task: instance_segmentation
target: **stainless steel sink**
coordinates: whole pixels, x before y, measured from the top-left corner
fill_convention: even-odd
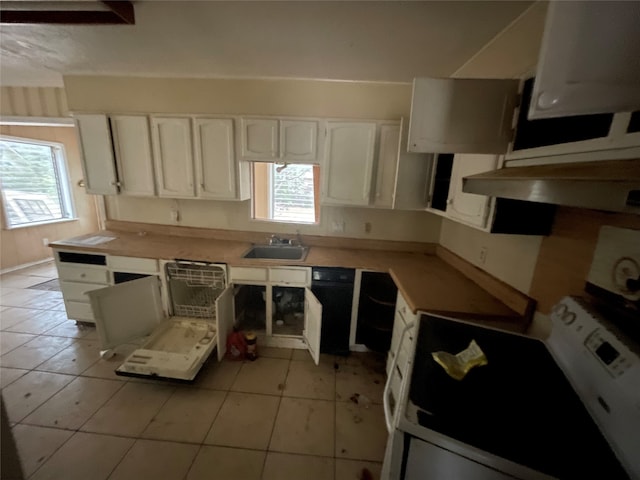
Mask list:
[[[271,259],[294,260],[300,261],[305,259],[310,247],[285,245],[255,245],[243,254],[243,258],[264,259]]]

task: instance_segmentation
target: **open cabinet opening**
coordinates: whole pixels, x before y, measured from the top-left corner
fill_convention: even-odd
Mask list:
[[[247,331],[253,331],[260,336],[266,334],[266,287],[257,285],[237,285],[235,293],[235,308],[236,316],[235,323],[240,330]]]
[[[296,336],[302,337],[305,324],[305,289],[300,287],[274,286],[272,290],[273,303],[272,308],[273,319],[272,330],[273,335]]]

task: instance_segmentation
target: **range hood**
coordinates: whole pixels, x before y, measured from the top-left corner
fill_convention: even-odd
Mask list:
[[[463,178],[463,192],[536,202],[609,211],[640,214],[640,159],[635,160],[615,160],[518,167],[508,167]]]

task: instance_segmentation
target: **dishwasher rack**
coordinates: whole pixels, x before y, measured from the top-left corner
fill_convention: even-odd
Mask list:
[[[224,291],[226,284],[226,276],[224,267],[216,265],[206,265],[183,262],[167,263],[166,269],[170,287],[174,315],[195,318],[216,319],[216,298]]]

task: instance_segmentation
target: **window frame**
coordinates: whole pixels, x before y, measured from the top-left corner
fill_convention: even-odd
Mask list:
[[[13,136],[0,134],[0,140],[35,145],[40,145],[50,147],[53,153],[53,161],[54,171],[58,178],[58,187],[61,203],[61,207],[66,216],[56,219],[32,222],[16,225],[11,225],[9,221],[6,205],[6,201],[3,187],[0,182],[0,201],[2,208],[2,228],[5,230],[13,230],[23,228],[74,221],[78,219],[67,161],[66,149],[63,143],[52,141]]]
[[[286,225],[315,226],[319,226],[321,222],[320,212],[321,208],[320,195],[320,171],[318,170],[316,175],[316,168],[321,166],[316,163],[294,162],[268,161],[262,162],[252,161],[250,167],[250,189],[251,195],[250,202],[251,206],[250,211],[250,220],[265,223],[270,223]],[[314,220],[311,222],[306,222],[279,220],[273,218],[273,173],[275,168],[284,164],[286,162],[289,166],[296,165],[303,165],[312,167],[314,182]],[[269,165],[267,172],[268,191],[267,208],[269,218],[262,218],[256,217],[255,178],[254,164],[265,164]]]

